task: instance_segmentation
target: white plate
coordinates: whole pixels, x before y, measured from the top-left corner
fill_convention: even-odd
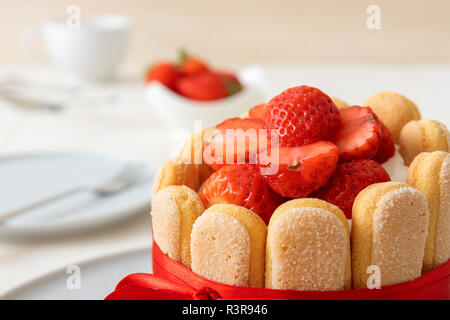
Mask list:
[[[104,181],[111,177],[127,163],[135,160],[117,156],[86,153],[61,153],[57,154],[41,154],[14,156],[0,158],[0,216],[4,212],[14,209],[74,187],[85,185],[95,185]],[[0,238],[7,238],[47,236],[91,229],[127,218],[150,208],[151,190],[154,170],[149,166],[143,176],[142,181],[135,186],[113,195],[101,198],[92,193],[86,192],[71,196],[66,199],[35,209],[8,220],[0,228]]]
[[[68,277],[73,276],[73,273],[67,273],[67,268],[56,271],[25,284],[1,296],[0,299],[48,299],[53,300],[66,299],[70,300],[81,299],[104,299],[107,295],[113,291],[118,282],[126,276],[132,273],[152,273],[151,256],[151,248],[144,248],[95,259],[85,262],[77,264],[80,269],[80,289],[69,289],[67,285]]]

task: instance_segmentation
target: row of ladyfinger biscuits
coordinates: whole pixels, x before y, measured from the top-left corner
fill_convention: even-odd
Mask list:
[[[312,290],[336,290],[365,287],[368,275],[367,268],[373,264],[381,269],[381,285],[388,285],[411,280],[447,261],[450,255],[450,157],[445,151],[420,154],[414,161],[409,170],[408,184],[392,182],[372,185],[359,194],[354,205],[351,237],[345,217],[339,208],[318,199],[299,199],[286,202],[275,211],[267,228],[261,219],[251,211],[241,207],[224,204],[212,206],[205,211],[202,203],[195,191],[185,186],[170,186],[159,191],[154,195],[152,209],[154,239],[164,253],[206,278],[225,284],[283,289]]]

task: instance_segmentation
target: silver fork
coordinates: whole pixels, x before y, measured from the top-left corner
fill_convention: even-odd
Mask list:
[[[101,197],[105,197],[119,192],[138,182],[145,168],[145,164],[136,163],[132,163],[126,165],[121,169],[111,178],[106,181],[95,186],[80,186],[49,197],[14,210],[0,216],[0,224],[12,217],[28,211],[67,197],[82,192],[91,192]]]

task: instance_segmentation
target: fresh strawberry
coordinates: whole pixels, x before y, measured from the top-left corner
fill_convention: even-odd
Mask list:
[[[208,72],[204,72],[182,77],[176,82],[176,91],[180,94],[188,98],[196,100],[214,100],[224,98],[228,96],[229,94],[228,90],[223,81],[221,77],[215,74]]]
[[[191,75],[204,72],[208,72],[209,70],[208,66],[203,62],[200,60],[196,58],[191,57],[187,57],[182,63],[180,66],[180,71],[185,75]]]
[[[251,210],[260,216],[267,225],[272,214],[277,207],[284,202],[284,199],[274,192],[264,180],[260,173],[260,169],[254,165],[243,164],[241,165],[232,165],[226,166],[211,175],[206,181],[200,195],[205,207],[209,207],[214,204],[223,203],[233,204],[245,207]]]
[[[180,71],[184,74],[190,75],[207,71],[209,71],[208,67],[204,62],[199,59],[191,57],[187,57],[183,62],[180,67]]]
[[[148,72],[146,76],[146,82],[148,83],[154,81],[158,81],[167,87],[171,89],[175,89],[175,84],[179,76],[179,72],[176,67],[172,63],[166,62],[162,62],[153,66]]]
[[[328,183],[322,188],[310,195],[311,197],[315,197],[336,205],[344,212],[348,219],[351,219],[353,203],[358,193],[370,185],[376,183],[390,181],[390,177],[383,167],[373,160],[363,159],[361,160],[354,160],[338,164],[335,172]]]
[[[336,131],[340,123],[340,113],[330,98],[324,93],[318,89],[307,86],[301,86],[288,89],[271,99],[268,104],[265,121],[268,129],[275,129],[279,136],[280,145],[285,146],[299,146],[320,140],[324,140],[332,133]]]
[[[250,109],[249,112],[249,117],[251,118],[265,120],[265,116],[267,108],[267,104],[266,103],[262,103],[262,104],[257,105]]]
[[[381,164],[387,161],[388,160],[394,155],[395,151],[395,147],[392,135],[389,129],[386,127],[382,121],[378,119],[380,130],[380,143],[376,155],[371,158]]]
[[[278,170],[275,174],[269,175],[264,175],[263,177],[273,190],[284,197],[294,198],[303,197],[325,185],[335,170],[338,160],[338,150],[336,146],[330,142],[323,141],[319,141],[314,143],[298,147],[280,147],[278,150],[279,154],[278,159]]]
[[[340,161],[344,161],[360,159],[368,159],[372,157],[377,153],[380,142],[380,132],[378,120],[376,116],[369,107],[353,106],[340,110],[342,123],[340,128],[332,138],[331,141],[336,144],[339,150],[339,157]]]
[[[240,82],[237,76],[233,73],[226,71],[215,71],[213,72],[220,76],[224,79],[226,79],[230,80],[234,82],[240,83]]]
[[[196,58],[188,54],[185,50],[181,50],[179,53],[179,61],[180,71],[185,75],[190,75],[198,73],[210,71],[208,66],[205,62],[198,58]]]
[[[249,163],[250,158],[255,160],[252,162],[256,164],[256,155],[258,151],[259,129],[264,129],[264,122],[261,120],[248,118],[244,119],[240,118],[231,118],[217,125],[216,128],[220,131],[221,135],[213,135],[205,144],[205,149],[204,154],[211,156],[211,161],[206,161],[216,170],[228,164],[245,163]],[[229,131],[227,136],[227,130],[231,130],[230,129],[235,131]],[[222,153],[222,157],[220,157],[220,150]]]
[[[228,95],[232,95],[242,90],[242,86],[240,82],[237,77],[233,74],[228,72],[213,72],[216,74],[221,78],[228,92]]]

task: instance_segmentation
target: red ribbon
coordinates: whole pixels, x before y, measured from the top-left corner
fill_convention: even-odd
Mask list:
[[[312,291],[279,290],[271,289],[233,286],[219,283],[206,279],[168,257],[153,243],[153,274],[132,274],[121,280],[114,291],[105,298],[109,300],[200,300],[231,299],[274,300],[287,299],[291,300],[326,299],[340,300],[359,299],[439,299],[446,300],[450,299],[450,261],[415,280],[401,284],[374,289],[362,289],[324,292]]]

